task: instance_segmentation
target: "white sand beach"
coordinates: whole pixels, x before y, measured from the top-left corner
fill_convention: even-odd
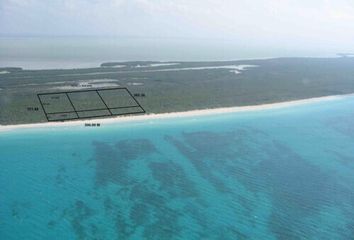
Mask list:
[[[182,112],[173,112],[169,113],[137,115],[133,116],[121,116],[105,118],[74,120],[73,121],[37,123],[29,124],[7,125],[0,125],[0,132],[21,129],[44,128],[53,128],[73,126],[82,126],[87,123],[100,123],[101,125],[108,124],[118,123],[123,122],[129,122],[144,121],[160,119],[179,118],[190,117],[205,116],[209,115],[218,114],[232,113],[254,111],[269,110],[289,107],[320,102],[338,100],[342,99],[346,97],[354,96],[354,94],[348,94],[344,95],[337,95],[313,98],[298,100],[275,103],[270,104],[266,104],[247,106],[233,107],[219,108],[198,110],[194,110]]]

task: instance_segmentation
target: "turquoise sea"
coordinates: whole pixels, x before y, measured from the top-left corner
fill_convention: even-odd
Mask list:
[[[0,133],[0,239],[8,240],[17,239],[180,239],[334,239],[354,239],[354,97],[347,97],[340,100],[330,101],[280,109],[209,116],[104,125],[99,128],[69,127],[64,128],[19,130]]]

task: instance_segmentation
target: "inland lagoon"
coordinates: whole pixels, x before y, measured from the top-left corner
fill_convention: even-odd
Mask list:
[[[351,239],[354,234],[354,97],[350,96],[334,100],[276,109],[189,117],[116,123],[88,129],[83,126],[48,127],[28,129],[20,129],[0,132],[0,239],[12,240],[17,239],[35,240],[42,239],[273,239]]]

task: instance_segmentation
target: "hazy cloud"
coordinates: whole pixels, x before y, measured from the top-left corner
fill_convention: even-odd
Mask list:
[[[170,0],[76,0],[0,0],[0,34],[5,35],[107,35],[153,37],[213,38],[228,39],[239,41],[263,44],[276,44],[287,45],[302,44],[330,46],[335,45],[343,45],[350,48],[354,37],[354,2],[347,0],[264,0]]]

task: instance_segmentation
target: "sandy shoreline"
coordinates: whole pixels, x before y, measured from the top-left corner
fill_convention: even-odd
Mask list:
[[[241,112],[255,111],[276,109],[319,102],[337,100],[345,98],[345,97],[354,96],[354,94],[349,94],[345,95],[337,95],[321,97],[290,101],[268,104],[255,105],[249,106],[231,107],[208,109],[198,110],[194,110],[182,112],[178,112],[155,114],[149,114],[136,116],[114,117],[99,119],[87,119],[71,121],[59,122],[33,123],[29,124],[7,125],[0,125],[0,132],[20,129],[39,128],[52,128],[72,126],[82,126],[86,123],[91,123],[110,124],[124,122],[131,122],[151,120],[160,119],[179,118],[200,116],[204,116],[216,114],[232,113]]]

